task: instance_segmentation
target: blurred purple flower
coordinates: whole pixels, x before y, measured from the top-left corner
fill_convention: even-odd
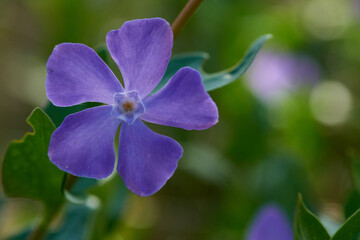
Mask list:
[[[269,100],[273,100],[281,96],[282,94],[287,92],[300,86],[314,84],[320,78],[320,72],[319,65],[312,59],[306,56],[301,56],[269,52],[263,52],[258,55],[251,67],[247,76],[247,82],[254,94],[262,100],[266,101]]]
[[[215,104],[205,90],[199,72],[189,67],[181,68],[159,92],[149,95],[159,82],[164,74],[170,58],[173,42],[173,35],[169,24],[162,18],[127,21],[120,29],[108,32],[106,41],[111,55],[121,72],[125,83],[124,89],[110,69],[92,49],[82,44],[64,43],[56,46],[48,60],[46,86],[47,96],[54,105],[63,107],[88,102],[98,102],[106,104],[92,108],[67,116],[62,124],[52,135],[48,153],[51,161],[62,170],[77,176],[99,179],[109,176],[114,169],[115,161],[114,138],[120,123],[122,124],[119,142],[119,155],[117,169],[128,189],[141,196],[151,195],[158,191],[174,173],[179,159],[182,155],[182,148],[175,140],[151,131],[141,120],[163,125],[198,130],[209,128],[218,122],[218,111]]]
[[[360,0],[353,0],[352,4],[353,8],[352,8],[354,12],[354,14],[357,20],[360,19]]]
[[[261,209],[252,222],[247,236],[247,240],[291,240],[293,239],[291,226],[285,215],[280,208],[274,205],[266,205]]]

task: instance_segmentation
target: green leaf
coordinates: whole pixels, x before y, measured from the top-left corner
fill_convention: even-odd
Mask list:
[[[360,238],[360,208],[358,211],[353,214],[350,218],[348,218],[341,228],[336,232],[332,239],[333,240],[359,240]]]
[[[48,147],[52,132],[56,129],[50,118],[39,108],[35,108],[27,120],[33,129],[33,133],[27,133],[22,140],[16,140],[11,143],[8,148],[5,155],[2,168],[2,181],[5,194],[11,197],[21,197],[33,199],[40,201],[45,205],[45,216],[49,216],[55,212],[62,203],[64,198],[61,191],[62,187],[64,173],[51,163],[48,157]]]
[[[344,204],[344,209],[345,217],[347,218],[354,214],[359,208],[360,210],[360,194],[358,191],[352,190],[349,194],[347,198],[346,197],[346,201]]]
[[[180,68],[188,66],[193,68],[197,70],[201,73],[206,90],[209,91],[217,89],[230,83],[241,77],[251,65],[257,54],[267,40],[272,37],[269,33],[259,38],[254,42],[246,53],[243,59],[237,64],[231,68],[227,70],[209,74],[203,71],[202,67],[204,63],[210,56],[206,53],[202,52],[198,52],[178,55],[171,59],[165,74],[163,78],[159,84],[154,91],[155,92],[162,88],[169,80]]]
[[[110,55],[108,51],[106,46],[100,46],[95,49],[97,54],[98,54],[105,63],[108,64],[109,56]]]
[[[351,166],[351,170],[353,181],[354,186],[357,191],[360,192],[360,163],[359,159],[357,155],[353,155],[352,160]]]
[[[294,227],[294,240],[329,240],[330,236],[324,227],[315,215],[308,210],[304,204],[303,200],[301,195],[299,195],[296,209]]]

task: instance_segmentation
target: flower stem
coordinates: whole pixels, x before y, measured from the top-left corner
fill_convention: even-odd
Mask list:
[[[203,1],[204,0],[189,0],[185,7],[183,9],[180,13],[175,20],[172,25],[172,29],[174,37],[175,39],[180,32],[185,24],[198,7]]]
[[[44,218],[44,219],[36,228],[29,236],[27,239],[30,240],[39,240],[44,239],[45,235],[46,237],[47,230],[50,224],[51,219],[47,220],[47,218]]]
[[[57,211],[54,211],[45,215],[43,219],[40,223],[28,237],[27,240],[40,240],[44,239],[47,234],[48,229],[52,221],[56,216],[58,212],[60,212],[63,207],[64,203],[64,200],[63,202],[59,207]],[[78,179],[79,178],[70,174],[66,174],[66,179],[64,188],[69,191],[74,185]]]

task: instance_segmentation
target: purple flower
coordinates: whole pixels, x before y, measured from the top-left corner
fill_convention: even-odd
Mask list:
[[[267,205],[262,208],[256,216],[252,223],[247,236],[247,240],[291,240],[293,239],[291,226],[288,220],[284,214],[281,209],[274,205]]]
[[[317,62],[310,57],[306,56],[283,53],[267,52],[261,52],[254,61],[247,76],[247,83],[254,94],[262,100],[266,102],[270,100],[276,100],[284,94],[291,90],[295,89],[301,86],[314,84],[320,77],[320,68]]]
[[[199,72],[189,67],[181,68],[161,90],[152,95],[149,95],[160,81],[166,70],[171,55],[173,37],[170,25],[162,18],[127,21],[120,29],[108,32],[106,40],[110,53],[120,70],[124,79],[125,89],[109,68],[92,49],[82,44],[64,43],[56,46],[48,60],[46,86],[47,96],[54,105],[63,107],[88,102],[98,102],[106,104],[92,108],[67,116],[62,124],[52,135],[48,154],[51,161],[62,170],[77,176],[99,179],[109,176],[113,171],[115,163],[114,137],[121,123],[117,170],[128,188],[135,193],[141,196],[151,195],[158,191],[174,173],[179,159],[182,155],[182,148],[175,140],[156,133],[149,129],[141,120],[157,124],[196,130],[207,129],[218,122],[218,108],[205,90]]]

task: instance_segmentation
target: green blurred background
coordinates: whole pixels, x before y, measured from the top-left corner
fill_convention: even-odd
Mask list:
[[[342,223],[351,210],[346,213],[344,206],[350,195],[354,199],[353,185],[349,168],[350,155],[360,148],[360,117],[359,100],[360,82],[360,0],[205,0],[174,42],[173,54],[195,51],[205,51],[211,55],[203,68],[208,72],[216,72],[230,67],[239,61],[252,41],[261,35],[271,33],[274,37],[266,43],[253,65],[245,76],[233,83],[210,93],[220,109],[220,121],[216,126],[204,131],[191,131],[151,125],[154,130],[178,140],[184,148],[184,157],[180,160],[178,169],[162,190],[153,196],[146,198],[141,198],[129,192],[118,178],[111,186],[100,186],[92,192],[105,201],[102,208],[94,218],[95,225],[89,231],[89,239],[240,239],[245,236],[249,223],[260,206],[267,203],[276,203],[286,212],[290,222],[293,217],[297,196],[300,191],[309,205],[323,220],[327,226]],[[47,102],[45,93],[46,61],[55,45],[64,42],[79,42],[94,48],[104,45],[106,33],[110,30],[120,28],[125,21],[138,18],[163,17],[171,23],[187,1],[181,0],[0,0],[0,156],[4,155],[7,146],[12,139],[21,139],[25,132],[31,130],[25,120],[35,106],[45,107]],[[0,211],[0,238],[4,238],[31,226],[38,218],[41,210],[36,203],[20,199],[5,200],[0,194],[3,204]],[[105,218],[105,212],[111,212],[116,217],[109,223]],[[57,225],[63,220],[60,215]]]

